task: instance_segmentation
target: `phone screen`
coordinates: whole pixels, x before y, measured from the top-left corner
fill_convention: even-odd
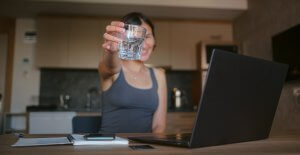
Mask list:
[[[132,146],[128,146],[133,150],[138,150],[149,149],[153,149],[155,148],[150,145],[130,145]]]
[[[88,134],[83,137],[87,140],[114,140],[115,138],[115,134],[106,134],[98,133],[94,133],[92,134]]]

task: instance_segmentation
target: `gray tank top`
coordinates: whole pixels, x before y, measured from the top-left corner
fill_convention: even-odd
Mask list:
[[[100,132],[118,133],[139,133],[152,132],[152,121],[154,113],[158,106],[158,96],[157,92],[158,86],[156,78],[154,74],[153,68],[149,68],[152,82],[152,87],[148,89],[142,89],[136,88],[127,83],[122,68],[117,79],[108,90],[102,93],[102,122]]]

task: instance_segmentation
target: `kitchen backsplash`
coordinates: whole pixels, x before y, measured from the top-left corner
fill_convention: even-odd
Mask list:
[[[100,83],[98,71],[96,70],[76,69],[41,69],[41,73],[40,96],[40,105],[48,105],[55,104],[59,106],[61,102],[60,100],[60,96],[63,95],[63,97],[69,96],[70,98],[68,101],[68,108],[75,109],[83,109],[87,108],[98,109],[100,108],[100,95],[95,93],[94,89],[95,90],[99,91]],[[91,105],[89,106],[88,92],[93,92],[89,95],[93,100]]]
[[[194,80],[194,79],[196,75],[196,71],[171,71],[171,70],[166,72],[168,95],[168,110],[171,111],[189,111],[193,110],[193,106],[198,103],[193,103],[192,97],[193,91],[193,87],[195,87]],[[181,107],[178,109],[175,108],[173,97],[174,97],[172,92],[174,87],[180,90],[181,92]]]
[[[40,105],[52,105],[54,104],[58,106],[60,105],[60,96],[63,95],[64,97],[69,96],[70,98],[69,100],[65,100],[65,104],[67,101],[68,108],[78,110],[82,110],[87,108],[96,109],[101,109],[100,85],[99,75],[97,70],[76,69],[41,69],[40,99]],[[181,99],[182,101],[182,105],[180,109],[176,109],[179,111],[188,111],[193,110],[193,105],[196,104],[192,102],[193,79],[196,73],[195,71],[173,71],[169,70],[165,72],[167,76],[168,96],[168,107],[169,111],[174,111],[173,107],[172,92],[173,88],[175,87],[182,91],[182,95]],[[88,93],[90,94],[88,99]]]

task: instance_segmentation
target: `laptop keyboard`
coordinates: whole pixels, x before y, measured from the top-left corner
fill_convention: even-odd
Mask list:
[[[129,137],[130,140],[142,142],[149,143],[161,144],[168,145],[173,145],[185,147],[189,147],[190,140],[191,136],[191,133],[182,133],[184,134],[180,134],[164,135],[155,135],[143,137]]]

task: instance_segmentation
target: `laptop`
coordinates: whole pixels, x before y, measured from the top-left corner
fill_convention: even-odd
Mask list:
[[[169,135],[158,135],[139,137],[129,137],[130,140],[141,142],[179,146],[193,148],[226,144],[249,141],[264,139],[268,137],[281,93],[282,89],[288,69],[288,65],[269,61],[215,49],[212,55],[204,88],[200,102],[199,102],[197,114],[192,133]]]

